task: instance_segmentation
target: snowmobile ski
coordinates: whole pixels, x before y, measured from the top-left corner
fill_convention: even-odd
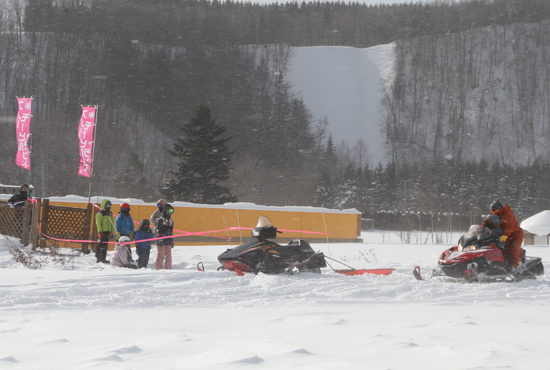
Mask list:
[[[418,280],[424,281],[425,280],[421,275],[420,271],[420,267],[418,266],[416,266],[413,271],[413,273],[414,277]]]

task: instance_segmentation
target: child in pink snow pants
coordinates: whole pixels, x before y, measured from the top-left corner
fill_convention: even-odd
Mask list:
[[[157,241],[157,251],[158,253],[156,263],[156,270],[165,269],[172,269],[172,256],[171,252],[172,248],[172,245],[162,242],[165,241],[161,239]],[[164,267],[162,266],[164,262]]]
[[[171,251],[174,245],[173,238],[166,238],[157,240],[157,251],[158,253],[156,263],[156,270],[165,269],[172,269],[172,256]],[[160,237],[173,236],[173,220],[170,218],[174,211],[173,207],[169,204],[164,204],[162,216],[158,221],[157,226],[158,236]]]

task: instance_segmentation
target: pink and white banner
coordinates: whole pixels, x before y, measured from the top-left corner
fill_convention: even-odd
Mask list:
[[[92,153],[94,141],[94,130],[96,111],[96,107],[82,107],[82,115],[80,120],[78,132],[80,156],[80,162],[79,175],[87,177],[91,177],[92,163]]]
[[[19,108],[16,123],[17,148],[18,147],[15,164],[25,169],[30,169],[30,151],[27,143],[30,136],[30,130],[32,110],[32,98],[17,98]]]

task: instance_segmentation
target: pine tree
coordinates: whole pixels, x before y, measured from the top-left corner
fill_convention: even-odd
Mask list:
[[[334,188],[333,188],[331,175],[327,169],[323,168],[320,179],[318,180],[317,185],[314,191],[313,196],[313,205],[318,207],[333,208],[335,207],[335,199]]]
[[[177,172],[171,172],[175,177],[162,192],[170,199],[207,204],[220,204],[237,201],[236,197],[232,196],[229,188],[220,184],[229,179],[229,173],[231,165],[231,153],[226,145],[231,137],[221,137],[226,129],[216,124],[211,118],[210,109],[206,106],[202,105],[197,108],[196,115],[186,124],[182,128],[183,136],[176,139],[173,150],[168,152],[179,159]]]
[[[359,201],[358,192],[358,185],[357,172],[352,163],[349,163],[344,170],[340,177],[339,183],[336,187],[335,192],[335,208],[342,209],[358,208]]]
[[[325,160],[328,166],[335,166],[337,161],[336,149],[331,134],[329,134],[329,135],[326,146],[325,153]]]

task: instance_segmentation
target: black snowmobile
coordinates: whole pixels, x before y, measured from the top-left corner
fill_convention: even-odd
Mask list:
[[[439,268],[432,271],[431,277],[444,276],[462,279],[469,281],[504,281],[511,282],[526,279],[533,279],[537,276],[544,274],[544,267],[540,257],[527,257],[524,249],[521,264],[517,269],[511,269],[507,264],[503,253],[504,243],[499,243],[499,236],[490,229],[480,225],[472,225],[467,233],[463,234],[459,240],[458,245],[443,251],[439,258],[438,264]],[[420,273],[420,267],[416,266],[413,272],[416,279],[424,280]]]
[[[295,239],[286,245],[281,245],[267,239],[268,238],[276,238],[276,234],[281,232],[274,227],[266,216],[259,216],[257,227],[252,230],[252,235],[255,240],[226,251],[218,256],[218,260],[223,265],[217,269],[235,271],[241,276],[246,272],[273,274],[305,272],[309,272],[320,273],[322,268],[327,266],[323,252],[315,252],[307,241],[300,239]]]

